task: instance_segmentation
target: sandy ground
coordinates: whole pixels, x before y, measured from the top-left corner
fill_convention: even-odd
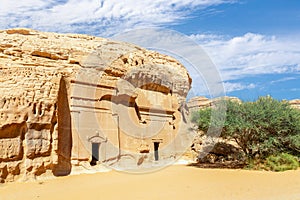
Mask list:
[[[66,200],[71,199],[131,199],[149,199],[153,200],[160,199],[173,199],[171,200],[179,199],[230,200],[278,200],[300,200],[300,170],[294,171],[288,171],[280,173],[270,172],[239,170],[217,169],[203,169],[181,165],[179,166],[172,166],[154,173],[142,174],[137,175],[112,171],[103,173],[74,175],[70,176],[35,182],[19,183],[12,183],[0,185],[0,200],[7,200],[20,199],[24,200],[43,199],[62,199]]]

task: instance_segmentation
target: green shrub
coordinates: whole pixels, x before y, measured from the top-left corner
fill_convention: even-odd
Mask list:
[[[257,158],[264,160],[269,156],[273,155],[277,155],[281,153],[288,153],[300,158],[300,110],[294,109],[285,101],[278,101],[269,96],[265,97],[260,97],[256,102],[245,102],[241,103],[230,101],[226,101],[227,108],[226,113],[226,121],[221,121],[217,118],[211,117],[212,115],[213,108],[207,108],[192,114],[192,121],[197,124],[199,129],[203,131],[216,128],[221,125],[220,122],[225,123],[220,126],[222,127],[221,137],[227,139],[234,139],[245,153],[249,160]]]
[[[299,164],[298,157],[291,155],[287,153],[282,153],[280,154],[275,156],[275,155],[268,156],[265,162],[265,167],[273,171],[281,171],[290,170],[294,169],[294,170],[299,168]]]

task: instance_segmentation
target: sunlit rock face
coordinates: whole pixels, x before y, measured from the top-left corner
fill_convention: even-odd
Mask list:
[[[187,103],[190,112],[205,108],[210,107],[214,105],[214,103],[218,102],[218,100],[227,100],[234,101],[240,103],[242,102],[239,98],[235,97],[230,97],[226,96],[221,98],[209,99],[205,97],[200,96],[196,96],[196,97],[191,98]],[[286,102],[291,105],[291,107],[295,108],[300,109],[300,99],[294,99]]]
[[[212,107],[217,104],[224,100],[234,101],[235,102],[240,103],[242,102],[239,98],[235,97],[230,97],[228,96],[211,99],[209,99],[206,97],[199,96],[195,96],[188,101],[187,105],[189,109],[190,112],[198,111],[200,109],[209,108],[207,107]]]
[[[300,109],[300,99],[293,99],[295,100],[290,100],[289,103],[293,108]]]
[[[188,119],[185,103],[185,99],[191,85],[191,80],[185,68],[173,58],[129,44],[86,35],[48,33],[27,29],[0,30],[0,182],[31,179],[42,175],[67,175],[71,172],[72,166],[87,162],[93,164],[105,164],[120,169],[140,169],[147,168],[154,163],[162,163],[177,157],[189,146],[190,138],[187,129]]]

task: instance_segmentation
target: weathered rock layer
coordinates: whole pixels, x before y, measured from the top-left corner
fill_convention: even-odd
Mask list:
[[[123,145],[124,152],[136,151],[145,152],[150,149],[154,153],[156,147],[150,144],[154,143],[169,146],[171,139],[177,136],[169,131],[179,129],[182,118],[182,105],[190,88],[191,80],[185,68],[173,58],[129,44],[86,35],[47,33],[26,29],[0,30],[0,182],[11,181],[21,178],[35,177],[50,172],[56,175],[65,175],[70,173],[72,163],[77,163],[84,160],[91,161],[92,157],[90,150],[85,150],[88,142],[88,149],[98,145],[97,161],[111,161],[115,155],[118,162],[122,156],[121,151],[116,152],[106,144],[109,139],[113,145]],[[151,121],[168,122],[162,125],[162,131],[158,131],[155,137],[145,137],[141,143],[141,137],[134,138],[135,130],[131,130],[133,135],[129,136],[123,131],[131,128],[126,125],[126,119],[130,115],[134,124],[139,128],[137,132],[145,129],[144,125]],[[121,122],[116,126],[101,124],[104,120],[114,120],[116,115]],[[88,124],[89,118],[92,114],[96,118],[97,126]],[[121,127],[121,132],[111,134],[111,130],[116,130]],[[79,119],[85,118],[83,125]],[[121,115],[127,112],[128,116]],[[143,157],[134,159],[146,158],[143,153]],[[94,113],[89,115],[85,113]]]

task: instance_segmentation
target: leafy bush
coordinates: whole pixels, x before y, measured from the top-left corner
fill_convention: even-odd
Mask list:
[[[274,155],[267,157],[265,164],[268,170],[269,169],[273,171],[283,171],[287,170],[298,169],[299,167],[299,162],[297,157],[286,153],[281,153],[281,154],[274,156]]]
[[[210,108],[206,108],[202,110],[200,110],[197,112],[192,113],[192,117],[191,121],[196,124],[198,125],[198,129],[207,132],[211,124],[211,115],[212,109]]]
[[[294,109],[285,101],[279,101],[268,96],[266,97],[260,97],[257,101],[240,103],[232,101],[226,101],[227,106],[226,117],[221,133],[221,137],[228,139],[234,139],[242,149],[249,159],[259,158],[264,159],[272,155],[277,155],[281,153],[288,153],[300,158],[300,110]],[[218,118],[214,119],[211,119],[211,113],[213,108],[207,108],[194,113],[192,116],[192,122],[197,123],[199,130],[207,131],[216,125],[220,125]]]

